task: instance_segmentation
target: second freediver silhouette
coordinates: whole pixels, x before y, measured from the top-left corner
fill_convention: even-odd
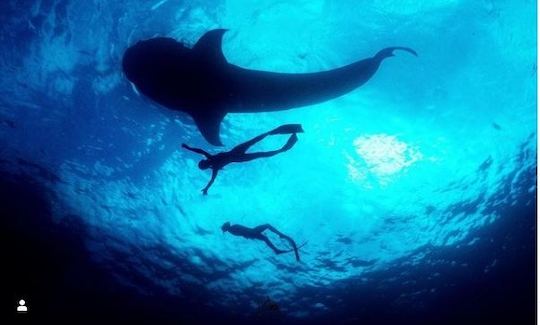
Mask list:
[[[265,224],[252,228],[240,225],[231,225],[230,222],[227,222],[222,225],[221,230],[224,232],[228,232],[233,235],[243,237],[247,239],[254,239],[263,241],[267,246],[273,250],[275,254],[279,254],[288,253],[294,251],[296,259],[299,263],[300,257],[298,251],[305,243],[301,246],[297,246],[294,240],[290,237],[282,233],[275,228],[269,224]],[[270,241],[268,237],[262,233],[266,230],[271,231],[278,235],[282,239],[284,239],[288,241],[292,248],[293,249],[285,250],[279,249]]]
[[[203,170],[208,169],[212,169],[212,176],[206,187],[201,190],[203,195],[207,195],[208,190],[212,185],[219,171],[228,164],[233,163],[247,162],[255,159],[269,157],[273,156],[291,149],[298,140],[296,133],[304,132],[300,124],[288,124],[277,127],[273,130],[264,133],[254,138],[235,147],[229,151],[220,153],[213,155],[199,148],[194,148],[182,143],[182,147],[193,152],[203,155],[206,159],[201,160],[198,164],[199,168]],[[248,153],[247,150],[256,143],[262,140],[269,135],[276,135],[279,134],[291,134],[288,140],[282,148],[272,151]]]
[[[247,69],[228,63],[222,51],[222,38],[227,29],[215,29],[204,34],[192,48],[171,38],[161,37],[140,41],[127,49],[122,60],[123,72],[142,94],[169,109],[186,112],[192,117],[202,135],[210,143],[217,146],[222,145],[220,138],[220,124],[227,113],[253,113],[285,110],[324,102],[346,94],[363,85],[375,74],[384,59],[394,56],[393,51],[402,50],[417,56],[415,51],[406,47],[389,47],[381,50],[371,57],[331,70],[309,73],[280,73]]]

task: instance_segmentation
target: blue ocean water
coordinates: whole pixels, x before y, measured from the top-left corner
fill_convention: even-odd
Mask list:
[[[427,314],[443,301],[459,302],[514,271],[516,276],[533,272],[536,187],[536,18],[534,1],[337,1],[309,0],[281,1],[177,1],[67,1],[5,1],[0,4],[0,117],[1,165],[4,175],[22,175],[47,194],[50,223],[80,240],[80,253],[114,285],[139,298],[179,307],[164,314],[169,321],[193,311],[193,322],[203,322],[205,315],[224,315],[237,322],[259,321],[374,323]],[[221,128],[226,149],[284,123],[302,123],[305,130],[294,149],[275,157],[226,167],[206,197],[199,192],[210,176],[197,168],[198,157],[180,149],[183,142],[218,152],[205,142],[187,115],[165,109],[139,94],[122,74],[121,61],[125,49],[141,39],[167,35],[192,46],[204,32],[214,28],[228,28],[222,48],[228,61],[245,68],[294,73],[312,72],[336,68],[374,54],[383,47],[399,45],[416,49],[418,58],[402,52],[384,62],[374,77],[364,86],[340,98],[317,105],[283,112],[227,115]],[[268,223],[306,245],[301,250],[301,264],[291,255],[274,255],[265,245],[221,233],[220,226],[226,221],[251,226]],[[279,312],[259,310],[266,296],[279,303]],[[443,308],[442,314],[474,315],[474,302],[470,310]],[[284,139],[276,137],[261,144],[258,149],[272,149]],[[504,297],[532,305],[529,297]],[[483,319],[484,304],[474,319]],[[498,287],[494,295],[507,293]]]

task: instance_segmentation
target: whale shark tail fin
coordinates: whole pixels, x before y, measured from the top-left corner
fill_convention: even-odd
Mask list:
[[[375,58],[382,60],[386,58],[394,56],[394,55],[393,51],[398,50],[402,50],[410,53],[415,56],[418,56],[417,52],[414,50],[410,48],[406,47],[388,47],[378,52],[375,56]]]

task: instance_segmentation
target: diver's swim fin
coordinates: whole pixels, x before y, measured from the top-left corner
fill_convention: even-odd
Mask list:
[[[280,237],[288,241],[289,243],[292,247],[293,248],[284,252],[294,252],[295,254],[296,259],[299,263],[300,259],[298,249],[304,246],[307,242],[304,243],[299,247],[298,248],[294,240],[290,237],[283,234],[281,234]]]
[[[298,141],[298,137],[297,137],[296,133],[293,133],[289,138],[285,145],[282,147],[281,151],[286,151],[292,148],[297,141]]]
[[[271,131],[268,133],[273,135],[276,134],[287,134],[298,133],[302,133],[304,132],[302,128],[301,124],[284,124],[286,125],[282,125]]]

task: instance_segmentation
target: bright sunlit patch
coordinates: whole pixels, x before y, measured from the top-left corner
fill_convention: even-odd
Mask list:
[[[353,143],[356,152],[363,161],[370,172],[380,177],[385,177],[393,175],[399,172],[422,158],[422,154],[416,149],[404,142],[400,141],[394,136],[382,134],[377,135],[363,136],[355,139]],[[349,166],[351,177],[356,178],[362,174],[358,169],[357,163]]]

